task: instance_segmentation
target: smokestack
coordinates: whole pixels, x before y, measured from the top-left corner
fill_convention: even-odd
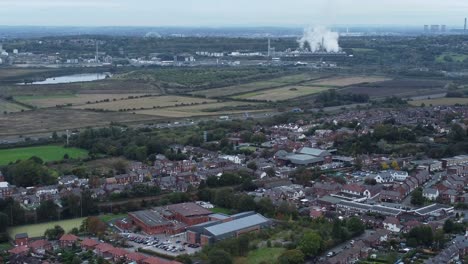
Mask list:
[[[467,28],[467,18],[465,18],[464,25],[464,34],[466,34]]]
[[[268,57],[272,56],[271,55],[271,47],[270,38],[268,38]]]

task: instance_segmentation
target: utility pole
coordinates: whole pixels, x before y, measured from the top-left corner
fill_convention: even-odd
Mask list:
[[[67,128],[66,133],[66,142],[67,148],[69,145],[69,140],[70,134],[69,136],[69,131]]]

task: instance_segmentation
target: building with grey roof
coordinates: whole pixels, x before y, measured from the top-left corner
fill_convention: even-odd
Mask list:
[[[226,239],[236,237],[245,233],[258,231],[271,225],[271,221],[263,216],[254,212],[246,212],[234,215],[233,215],[226,219],[212,221],[197,225],[192,226],[187,229],[187,241],[190,243],[205,245]]]

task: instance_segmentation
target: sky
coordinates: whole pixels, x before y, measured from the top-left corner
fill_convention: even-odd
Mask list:
[[[154,27],[163,26],[208,27],[245,26],[275,26],[338,25],[397,25],[420,26],[427,24],[438,24],[455,25],[462,28],[464,17],[468,15],[468,0],[0,0],[0,25],[75,26],[149,26]]]

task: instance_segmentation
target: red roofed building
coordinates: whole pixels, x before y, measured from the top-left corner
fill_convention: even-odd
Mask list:
[[[111,257],[110,251],[114,249],[115,248],[111,245],[107,243],[99,243],[99,244],[95,246],[95,253],[99,256],[106,258],[107,257]]]
[[[138,264],[143,264],[143,260],[144,260],[148,258],[147,256],[137,252],[131,252],[126,255],[126,260],[129,262],[134,262]]]
[[[84,250],[94,250],[95,248],[99,243],[97,240],[91,239],[86,239],[81,242],[81,248]]]
[[[194,225],[202,223],[209,221],[209,216],[212,212],[200,206],[195,203],[183,203],[179,204],[170,205],[166,208],[174,214],[173,218],[188,225]]]
[[[146,259],[141,263],[146,264],[181,264],[180,262],[176,261],[165,260],[165,259],[155,257],[151,257]]]
[[[33,253],[40,254],[42,255],[46,253],[46,251],[52,251],[53,248],[51,243],[48,241],[43,239],[41,240],[37,240],[29,244],[29,247]]]
[[[109,253],[112,259],[116,262],[118,262],[124,260],[126,256],[129,252],[121,248],[114,248],[110,250]]]
[[[24,256],[28,254],[29,252],[29,248],[27,246],[23,245],[22,246],[18,246],[14,248],[9,250],[8,252],[12,255],[17,255]]]
[[[72,234],[65,234],[59,239],[59,243],[60,247],[64,248],[67,247],[72,247],[77,244],[78,238],[78,237]]]
[[[323,216],[323,212],[318,210],[312,209],[310,211],[310,217],[313,219],[319,218]]]
[[[16,234],[15,237],[15,245],[19,246],[26,245],[29,243],[29,238],[27,233],[19,233],[21,234]]]

